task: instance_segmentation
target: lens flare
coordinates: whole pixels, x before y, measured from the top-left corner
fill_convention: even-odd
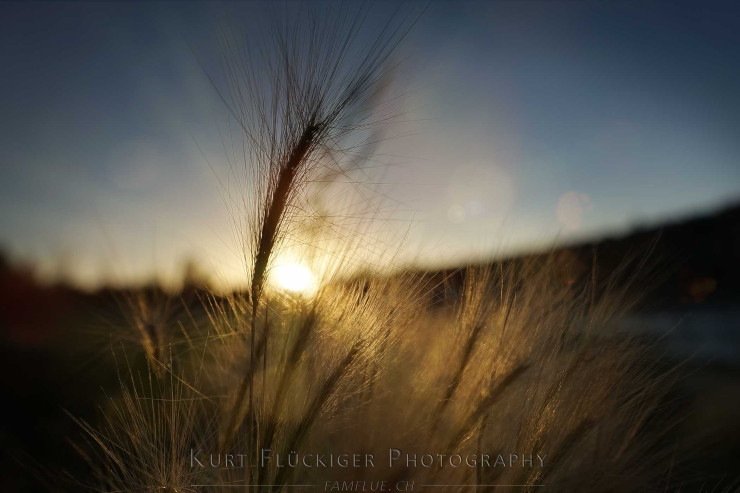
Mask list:
[[[285,290],[297,293],[305,293],[311,290],[314,284],[314,280],[313,275],[309,269],[301,264],[293,263],[276,265],[273,272],[274,280],[277,286]]]

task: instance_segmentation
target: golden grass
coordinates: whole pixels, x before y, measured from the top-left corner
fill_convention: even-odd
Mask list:
[[[208,322],[188,330],[136,322],[148,369],[125,369],[130,378],[121,380],[122,396],[111,400],[100,428],[82,423],[93,447],[82,447],[97,475],[94,491],[286,491],[289,484],[312,484],[321,490],[325,480],[415,481],[419,484],[476,485],[485,492],[516,484],[524,492],[545,484],[550,491],[645,491],[657,485],[663,474],[661,436],[646,426],[666,387],[649,367],[645,349],[625,335],[611,332],[610,323],[627,306],[626,293],[612,289],[596,296],[596,278],[572,286],[565,283],[556,260],[467,268],[451,281],[446,299],[434,299],[438,283],[423,275],[369,275],[342,281],[329,275],[311,297],[292,296],[265,288],[270,265],[292,227],[302,221],[301,194],[323,166],[341,161],[343,138],[374,125],[367,108],[384,82],[384,65],[410,24],[388,24],[354,63],[351,59],[361,16],[341,14],[322,23],[302,9],[296,29],[307,28],[313,43],[302,44],[278,28],[272,49],[249,58],[230,43],[226,65],[230,86],[223,97],[243,131],[255,199],[244,220],[245,262],[250,268],[250,292],[203,300]],[[410,453],[475,454],[542,454],[542,467],[389,467],[380,457],[391,448]],[[376,468],[280,468],[275,460],[259,464],[263,449],[283,458],[296,453],[375,452]],[[359,239],[345,234],[346,243],[330,253],[338,267],[348,263]],[[218,458],[218,467],[193,467],[192,450]],[[248,467],[227,467],[227,457],[243,457]],[[465,491],[466,486],[448,486],[445,491]]]

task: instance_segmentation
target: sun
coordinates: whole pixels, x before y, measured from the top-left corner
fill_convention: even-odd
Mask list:
[[[309,269],[303,265],[296,263],[287,263],[275,266],[273,273],[275,283],[282,289],[296,293],[306,293],[312,290],[314,286],[314,279],[313,275]]]

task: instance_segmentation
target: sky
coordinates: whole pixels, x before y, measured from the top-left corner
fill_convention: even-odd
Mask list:
[[[729,2],[544,1],[432,2],[399,49],[393,87],[399,119],[388,127],[376,161],[385,165],[372,184],[394,212],[390,221],[405,237],[399,259],[429,265],[452,265],[467,260],[547,247],[554,243],[602,236],[714,209],[740,200],[740,68],[740,8]],[[13,258],[32,263],[45,278],[62,277],[86,286],[174,276],[190,258],[217,276],[237,282],[244,274],[222,183],[227,172],[221,141],[235,127],[207,76],[221,71],[218,37],[225,23],[253,27],[267,9],[267,3],[70,2],[39,3],[1,2],[0,15],[0,246]],[[372,6],[377,16],[390,15],[396,4],[383,1]]]

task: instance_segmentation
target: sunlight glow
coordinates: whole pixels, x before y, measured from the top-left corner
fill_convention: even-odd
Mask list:
[[[300,293],[305,293],[311,290],[314,285],[314,279],[310,270],[306,267],[300,264],[294,263],[289,263],[276,266],[273,273],[274,279],[277,285],[281,288],[290,291]]]

